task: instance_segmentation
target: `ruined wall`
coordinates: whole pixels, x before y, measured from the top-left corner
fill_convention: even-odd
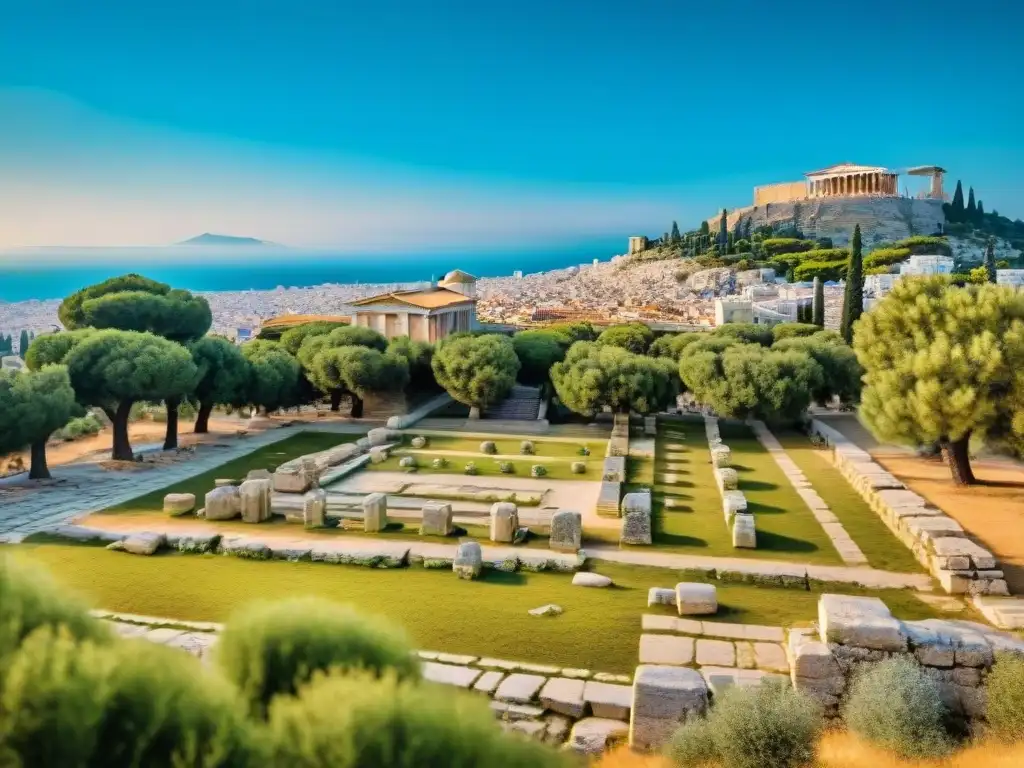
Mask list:
[[[754,187],[754,205],[759,206],[771,203],[796,201],[805,199],[807,192],[807,183],[802,180]]]

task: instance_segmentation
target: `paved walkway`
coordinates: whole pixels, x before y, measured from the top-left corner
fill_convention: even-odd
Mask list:
[[[17,538],[51,528],[79,516],[104,509],[207,471],[263,447],[304,431],[323,431],[349,434],[365,432],[370,425],[330,422],[298,424],[231,439],[224,447],[201,446],[195,458],[184,459],[178,463],[147,470],[125,471],[104,470],[95,462],[52,467],[53,481],[28,481],[26,475],[4,478],[0,484],[8,493],[0,499],[0,537],[10,536]],[[25,489],[24,493],[13,492],[20,488]]]
[[[772,457],[796,492],[803,500],[832,542],[846,565],[866,565],[868,561],[866,557],[822,498],[814,489],[804,474],[795,463],[786,453],[783,447],[762,421],[752,420],[750,425],[758,440]]]

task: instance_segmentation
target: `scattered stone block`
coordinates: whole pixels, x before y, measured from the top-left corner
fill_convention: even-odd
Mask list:
[[[626,456],[610,456],[604,459],[602,479],[620,484],[626,481]]]
[[[387,507],[387,498],[385,494],[381,493],[371,493],[364,498],[362,503],[363,511],[363,526],[365,532],[380,532],[386,529],[388,524]]]
[[[589,717],[578,721],[572,729],[567,746],[573,751],[583,754],[597,755],[606,751],[614,745],[625,740],[629,733],[629,726],[620,720],[596,717]]]
[[[716,587],[710,584],[691,582],[681,582],[676,585],[675,590],[677,610],[680,616],[693,615],[708,615],[716,613],[718,608]]]
[[[547,680],[544,676],[531,674],[514,673],[509,675],[501,682],[496,690],[495,697],[496,701],[520,704],[528,704],[535,700],[540,689]]]
[[[240,500],[238,487],[233,485],[225,485],[215,488],[206,494],[204,499],[205,509],[205,518],[211,521],[230,520],[240,515]]]
[[[265,479],[245,480],[239,487],[239,502],[242,521],[248,523],[259,523],[270,519],[270,504],[271,482]]]
[[[479,543],[474,541],[459,543],[453,565],[453,570],[460,579],[470,580],[475,579],[480,575],[482,568],[482,551]]]
[[[576,552],[580,549],[582,533],[582,517],[580,512],[562,509],[552,515],[550,528],[549,547],[554,550]]]
[[[191,493],[173,493],[165,495],[163,503],[163,511],[173,516],[179,516],[187,514],[191,512],[195,509],[195,495]]]
[[[620,539],[621,544],[642,545],[652,545],[651,506],[651,494],[647,492],[635,492],[626,494],[622,501],[622,527]]]
[[[260,469],[253,469],[248,472],[245,479],[248,480],[265,480],[272,481],[273,474],[266,468]]]
[[[733,519],[732,528],[732,542],[734,547],[739,548],[757,548],[757,542],[754,515],[750,514],[736,514]]]
[[[368,441],[368,448],[381,446],[398,441],[401,437],[401,432],[396,430],[385,428],[376,428],[368,431],[366,438]]]
[[[302,521],[304,526],[308,528],[319,528],[324,527],[326,514],[327,496],[326,492],[320,488],[315,488],[306,493],[302,499]]]
[[[736,514],[745,514],[747,511],[747,499],[741,491],[735,490],[723,492],[723,509],[726,523],[731,529],[732,519]]]
[[[719,445],[711,449],[711,457],[714,467],[720,469],[731,467],[731,451],[726,445]]]
[[[481,671],[470,667],[432,662],[424,662],[422,672],[424,679],[433,682],[463,688],[469,688],[481,675]]]
[[[639,652],[639,659],[641,664],[677,665],[682,666],[693,662],[695,644],[693,638],[668,635],[652,634],[642,634],[640,639]]]
[[[696,644],[696,664],[703,666],[734,667],[736,662],[736,655],[734,643],[725,640],[697,639]]]
[[[583,680],[560,677],[554,677],[547,680],[541,689],[539,694],[541,705],[547,709],[575,718],[583,717],[585,709],[584,695],[585,684]]]
[[[163,533],[147,532],[131,533],[122,539],[111,543],[106,547],[111,550],[122,551],[132,554],[148,556],[155,554],[158,550],[166,545],[166,537]]]
[[[489,537],[491,541],[503,543],[511,543],[515,538],[516,532],[519,526],[518,517],[518,510],[516,504],[508,502],[499,502],[492,505],[490,509],[490,528]]]
[[[739,481],[738,474],[735,469],[728,467],[724,467],[715,470],[721,490],[737,490]]]
[[[704,678],[691,668],[641,664],[637,669],[633,685],[633,693],[629,731],[629,743],[634,749],[647,750],[657,750],[664,746],[681,723],[704,714],[708,704],[708,689]]]
[[[597,515],[603,517],[620,517],[621,482],[603,480],[600,486],[595,510]]]
[[[611,578],[596,573],[586,572],[578,572],[573,576],[572,584],[577,586],[592,587],[609,587],[613,583]]]
[[[422,506],[422,518],[420,530],[420,535],[447,536],[451,535],[453,528],[451,504],[433,501],[429,501]]]
[[[377,464],[384,463],[388,459],[390,455],[387,447],[383,446],[378,446],[376,447],[372,447],[369,452],[370,460],[371,464]]]
[[[584,701],[589,705],[594,716],[619,720],[628,720],[632,702],[632,688],[628,685],[605,683],[591,680],[586,682],[583,695]]]
[[[273,476],[273,490],[282,493],[306,493],[312,486],[315,480],[303,466],[279,467]]]
[[[530,615],[539,617],[556,616],[563,614],[563,609],[556,604],[548,604],[534,609],[527,610]]]
[[[412,438],[411,442],[411,446],[416,449],[422,449],[427,447],[428,443],[427,437],[423,436],[417,436]]]
[[[822,641],[876,650],[902,652],[907,650],[907,638],[899,621],[893,617],[880,598],[824,594],[819,600],[819,625]]]
[[[676,594],[674,589],[653,587],[648,591],[648,607],[655,605],[676,605]]]

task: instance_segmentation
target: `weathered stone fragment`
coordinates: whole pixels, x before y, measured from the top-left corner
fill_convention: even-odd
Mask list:
[[[226,485],[215,488],[206,494],[204,502],[205,506],[205,518],[211,521],[228,520],[238,516],[240,512],[240,500],[238,487],[233,485]]]
[[[364,498],[362,503],[363,511],[363,521],[364,531],[369,532],[379,532],[385,530],[388,524],[387,507],[387,497],[382,493],[371,493]]]
[[[708,702],[708,689],[704,678],[695,670],[683,667],[651,665],[642,665],[637,668],[634,681],[629,732],[629,743],[634,749],[650,750],[661,749],[681,722],[702,715],[706,710]]]
[[[551,516],[549,547],[554,550],[575,552],[580,549],[582,533],[582,517],[579,511],[561,509]]]
[[[633,492],[625,495],[622,501],[622,526],[620,542],[624,544],[639,545],[652,545],[651,502],[651,494],[647,492]]]
[[[452,515],[452,508],[451,504],[433,501],[429,501],[422,506],[422,518],[420,530],[420,535],[450,536],[453,528]]]
[[[474,541],[459,543],[453,565],[453,570],[460,579],[472,580],[480,575],[482,568],[482,551],[479,543]]]
[[[518,510],[516,504],[508,502],[499,502],[492,505],[490,509],[490,526],[489,537],[492,542],[509,543],[513,542],[517,530],[519,526],[518,517]]]
[[[248,523],[258,523],[266,521],[270,516],[270,503],[271,481],[264,479],[245,480],[239,488],[239,502],[242,521]]]
[[[691,615],[707,615],[716,613],[718,608],[716,587],[711,584],[692,582],[682,582],[677,584],[675,589],[677,610],[680,616]]]
[[[187,514],[191,512],[195,509],[195,495],[191,493],[173,493],[165,495],[163,503],[163,511],[173,516],[179,516]]]
[[[819,624],[822,641],[882,651],[906,651],[907,639],[900,622],[892,616],[885,604],[879,598],[824,594],[819,600]]]
[[[734,547],[739,548],[757,548],[757,540],[754,515],[742,513],[734,515],[732,526],[732,542]]]

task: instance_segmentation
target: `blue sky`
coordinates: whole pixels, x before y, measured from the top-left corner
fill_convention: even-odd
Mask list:
[[[351,248],[545,241],[663,231],[675,217],[685,228],[721,208],[749,204],[752,185],[800,178],[802,172],[846,160],[897,168],[937,162],[975,187],[989,209],[1024,217],[1020,31],[1024,14],[1015,3],[884,2],[694,3],[666,0],[520,0],[516,3],[268,0],[157,3],[0,0],[0,245],[159,244],[208,230],[255,236],[296,245]]]

